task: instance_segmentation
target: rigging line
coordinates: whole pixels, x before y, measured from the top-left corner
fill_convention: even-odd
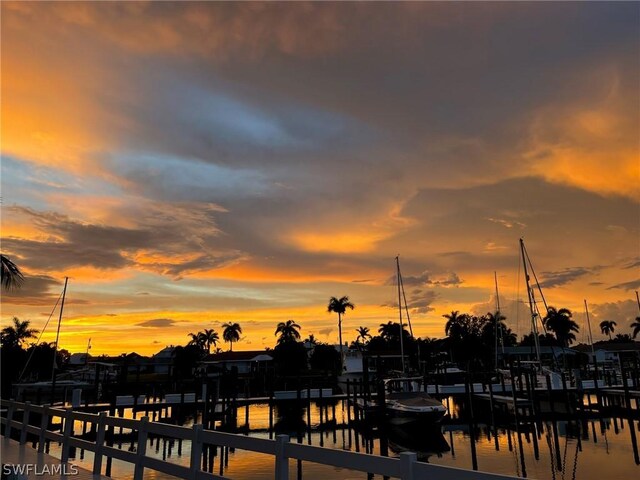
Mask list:
[[[546,311],[547,317],[549,313],[549,308],[545,298],[543,292],[531,261],[526,248],[523,241],[522,245],[522,249],[527,260],[530,268],[533,275],[539,292]],[[536,312],[538,313],[538,317],[543,328],[545,335],[548,333],[545,323],[540,315],[539,309],[536,302],[534,303]],[[554,366],[557,367],[558,365],[558,360],[555,349],[552,345],[551,349],[552,353]],[[533,287],[531,287],[531,295],[533,299]],[[561,348],[565,348],[562,345]]]
[[[62,292],[61,292],[48,318],[36,342],[36,347],[39,343],[47,327],[49,322],[53,315],[59,303],[62,296]],[[28,358],[26,363],[17,381],[20,382],[33,356],[35,352],[35,348],[33,348],[29,357]]]
[[[401,274],[399,270],[399,278],[400,286],[404,303],[407,321],[409,328],[411,336],[413,337],[412,325],[411,324],[409,312],[405,292],[403,280],[403,279]]]
[[[420,365],[421,359],[421,355],[420,342],[414,337],[410,317],[407,300],[406,301],[406,296],[405,292],[403,278],[399,269],[399,278],[402,294],[404,300],[406,315],[411,337],[416,341],[417,348],[418,366],[418,371],[421,371]]]
[[[546,310],[547,314],[549,309],[538,279],[531,261],[529,257],[528,252],[526,248],[527,247],[523,245],[526,258],[529,264],[532,273],[536,282],[536,285],[539,291],[542,300]]]

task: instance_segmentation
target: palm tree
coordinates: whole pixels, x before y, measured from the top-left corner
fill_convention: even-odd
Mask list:
[[[635,318],[635,322],[632,322],[630,326],[633,328],[633,336],[634,340],[636,337],[640,332],[640,316]]]
[[[298,330],[301,329],[300,325],[296,323],[292,320],[288,320],[285,322],[279,322],[275,331],[275,335],[280,335],[277,342],[279,344],[286,342],[296,341],[296,340],[300,339],[300,334]]]
[[[566,347],[576,339],[574,332],[579,332],[579,326],[572,319],[572,312],[568,309],[565,308],[557,309],[553,307],[549,307],[546,315],[543,320],[543,323],[546,328],[554,333],[558,342],[561,346]]]
[[[350,303],[348,296],[344,296],[340,298],[331,297],[328,305],[328,312],[334,312],[338,314],[338,320],[339,336],[340,348],[341,362],[342,360],[343,349],[342,336],[342,317],[345,313],[347,308],[352,310],[356,307],[351,301]]]
[[[219,340],[219,336],[217,332],[213,329],[205,329],[202,333],[204,339],[206,343],[207,353],[210,354],[211,350],[211,345],[216,346]]]
[[[239,341],[242,330],[241,326],[237,323],[228,322],[228,323],[222,325],[223,331],[223,337],[224,341],[230,343],[230,351],[233,351],[233,343]]]
[[[206,340],[205,336],[203,332],[198,332],[196,333],[189,333],[187,334],[191,339],[188,345],[192,345],[196,346],[201,349],[204,350],[206,346]]]
[[[13,317],[13,326],[9,326],[2,329],[1,334],[1,342],[3,346],[8,346],[21,347],[24,341],[31,338],[34,338],[39,331],[38,330],[29,328],[30,324],[30,320],[20,321],[17,317]]]
[[[395,323],[389,320],[386,324],[380,324],[378,332],[383,339],[387,341],[390,341],[394,339],[399,338],[398,329],[399,331],[399,323]]]
[[[5,290],[9,290],[20,287],[24,281],[24,277],[17,265],[10,260],[7,256],[0,254],[0,282]]]
[[[469,329],[470,317],[466,314],[459,314],[459,311],[452,311],[452,313],[441,315],[448,320],[445,325],[445,334],[449,337],[457,341],[461,341],[467,336]]]
[[[362,326],[355,329],[358,334],[357,339],[356,337],[356,341],[358,344],[361,338],[362,340],[363,345],[366,341],[368,337],[370,340],[372,337],[370,333],[370,329],[367,327]]]
[[[612,334],[615,330],[615,326],[618,324],[614,321],[603,320],[599,325],[603,334],[608,335],[610,340],[612,339]]]

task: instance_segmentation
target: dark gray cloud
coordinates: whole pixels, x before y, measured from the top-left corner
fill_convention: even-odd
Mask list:
[[[543,288],[551,288],[567,284],[572,282],[575,280],[588,275],[593,275],[597,272],[598,268],[574,267],[569,267],[558,271],[543,271],[540,276],[541,280],[539,286]]]
[[[608,287],[608,290],[615,289],[621,289],[629,291],[630,290],[636,290],[640,288],[640,279],[636,279],[638,280],[634,280],[627,282],[620,283],[612,286]]]
[[[158,328],[169,327],[175,325],[176,321],[172,319],[168,318],[155,318],[157,319],[152,319],[141,322],[136,324],[136,326],[147,327],[153,327]]]
[[[136,267],[179,278],[185,274],[200,271],[207,271],[224,266],[241,258],[242,252],[217,249],[216,242],[218,232],[212,215],[220,210],[208,204],[158,206],[136,218],[138,227],[126,228],[82,222],[54,212],[41,212],[25,207],[10,207],[13,213],[30,221],[50,237],[45,240],[32,240],[9,238],[2,240],[6,247],[20,256],[24,265],[37,270],[56,270],[88,265],[100,269],[117,269],[125,267]],[[138,254],[142,254],[143,258],[138,259]]]
[[[21,304],[34,306],[39,305],[50,305],[52,308],[57,298],[61,295],[62,291],[63,282],[46,275],[25,275],[25,280],[20,289],[14,289],[2,292],[2,303],[9,304]]]
[[[426,271],[419,275],[414,275],[402,276],[402,282],[405,287],[416,286],[457,286],[463,283],[458,274],[454,272],[450,272],[442,276],[433,279],[429,272]],[[385,281],[386,285],[397,285],[397,276],[391,276]]]

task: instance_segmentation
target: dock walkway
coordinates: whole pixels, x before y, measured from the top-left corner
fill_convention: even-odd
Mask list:
[[[26,444],[22,445],[17,441],[4,437],[0,442],[0,455],[2,459],[3,477],[12,478],[17,480],[56,479],[67,479],[71,476],[77,480],[109,480],[110,477],[93,473],[72,463],[62,464],[60,459],[45,453],[40,453]]]

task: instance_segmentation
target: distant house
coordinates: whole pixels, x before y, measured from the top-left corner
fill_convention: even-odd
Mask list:
[[[272,370],[273,361],[273,357],[263,350],[259,351],[248,351],[226,352],[209,355],[200,363],[202,373],[208,376],[215,376],[222,372],[237,369],[238,375],[244,375],[266,373]]]
[[[595,358],[598,363],[610,364],[613,366],[620,366],[621,361],[625,361],[631,364],[640,359],[640,342],[635,341],[627,342],[596,342],[593,346],[593,351],[595,351]],[[588,355],[591,363],[593,362],[593,354],[591,345],[581,344],[574,348]]]
[[[87,365],[89,361],[91,361],[92,357],[86,353],[74,353],[69,357],[68,368],[76,368],[83,367]]]
[[[514,362],[521,361],[537,361],[537,355],[535,347],[531,346],[513,346],[498,350],[498,357],[508,363],[512,361]],[[563,357],[568,358],[574,358],[582,354],[574,349],[557,346],[540,346],[540,360],[543,362],[551,362],[559,360]]]
[[[157,353],[152,356],[150,360],[151,366],[153,373],[160,374],[169,374],[173,359],[176,347],[171,345],[164,348]]]

